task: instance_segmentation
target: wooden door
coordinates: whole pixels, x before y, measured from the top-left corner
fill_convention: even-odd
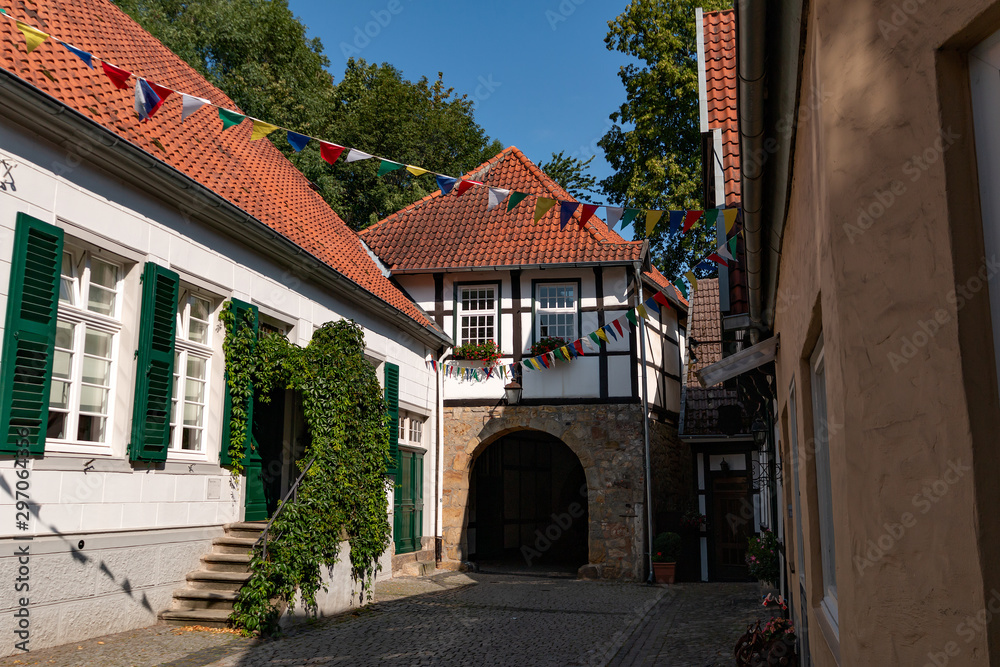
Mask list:
[[[712,500],[711,531],[714,543],[714,578],[718,580],[745,580],[749,578],[748,568],[745,561],[749,537],[754,533],[754,517],[752,503],[749,498],[748,480],[745,475],[713,478],[712,487]]]

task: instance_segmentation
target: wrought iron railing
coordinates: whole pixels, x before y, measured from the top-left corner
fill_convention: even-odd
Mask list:
[[[258,544],[262,543],[262,556],[265,561],[267,558],[267,539],[268,533],[273,523],[280,514],[290,497],[293,503],[297,501],[297,489],[311,466],[315,460],[315,455],[308,463],[285,495],[280,504],[268,522],[260,536],[251,549],[251,554]]]

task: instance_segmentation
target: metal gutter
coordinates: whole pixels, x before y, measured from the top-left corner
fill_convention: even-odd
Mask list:
[[[432,348],[452,344],[449,336],[422,325],[251,215],[183,173],[7,70],[0,69],[0,102],[10,111],[2,115],[62,147],[72,146],[87,159],[125,182],[138,187],[148,194],[156,193],[160,199],[186,216],[238,239],[257,252],[284,262],[316,283],[370,311],[375,311]],[[145,171],[134,170],[135,165],[143,167]]]
[[[446,267],[402,269],[396,268],[391,269],[392,275],[443,273],[482,272],[519,270],[554,270],[566,268],[579,268],[608,267],[612,266],[631,267],[636,260],[616,260],[612,261],[605,261],[517,265],[497,265],[477,267]]]

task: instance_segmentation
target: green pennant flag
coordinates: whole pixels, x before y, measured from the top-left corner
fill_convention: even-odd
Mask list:
[[[633,326],[637,326],[637,320],[636,315],[634,310],[627,311],[626,317]]]
[[[589,336],[594,342],[596,344],[600,347],[602,341],[596,332],[589,334]]]
[[[679,281],[675,281],[674,285],[678,291],[680,291],[684,298],[687,299],[688,297],[688,291],[685,285]]]
[[[247,117],[243,115],[223,108],[219,108],[219,116],[223,123],[223,131],[235,125],[238,125]]]
[[[523,200],[528,196],[528,194],[519,192],[513,192],[510,196],[507,207],[507,211],[509,212]]]
[[[719,215],[722,209],[710,209],[705,211],[706,222],[714,227],[716,224]]]
[[[387,160],[382,159],[379,168],[377,176],[381,177],[390,172],[403,168],[405,165]]]
[[[621,222],[621,229],[625,230],[624,229],[633,222],[633,221],[641,211],[641,209],[626,209],[626,210]]]
[[[734,236],[728,243],[729,250],[731,255],[736,259],[736,251],[738,240],[738,236]]]
[[[2,8],[0,8],[0,14],[7,15],[7,11]]]

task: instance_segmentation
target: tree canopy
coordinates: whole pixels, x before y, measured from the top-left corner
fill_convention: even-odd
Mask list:
[[[605,194],[614,203],[635,208],[661,210],[702,209],[701,164],[695,12],[697,6],[711,12],[732,5],[723,0],[632,0],[624,12],[611,22],[605,42],[609,50],[616,50],[638,59],[641,63],[621,66],[619,75],[626,89],[626,101],[610,117],[614,125],[599,142],[615,172],[599,183]],[[650,251],[655,265],[671,278],[698,261],[714,248],[715,232],[707,226],[696,227],[686,235],[668,234],[662,223],[650,239]],[[637,228],[637,237],[645,236],[641,223]]]
[[[349,59],[342,79],[338,84],[327,70],[330,64],[318,39],[308,39],[305,26],[291,13],[286,0],[115,0],[119,7],[212,83],[226,93],[244,113],[299,132],[439,172],[458,176],[493,156],[504,148],[500,142],[490,139],[474,119],[473,101],[445,86],[440,71],[436,80],[407,81],[399,70],[386,63],[380,65]],[[297,154],[278,132],[269,138],[316,187],[317,191],[351,227],[358,230],[420,199],[437,187],[431,175],[417,177],[399,170],[379,179],[377,161],[326,164],[314,142]]]
[[[593,155],[585,161],[578,158],[565,156],[563,150],[557,154],[553,152],[550,160],[538,166],[543,172],[554,180],[571,195],[578,200],[582,199],[591,200],[589,193],[593,191],[597,183],[596,179],[589,173],[588,168],[594,157]]]

